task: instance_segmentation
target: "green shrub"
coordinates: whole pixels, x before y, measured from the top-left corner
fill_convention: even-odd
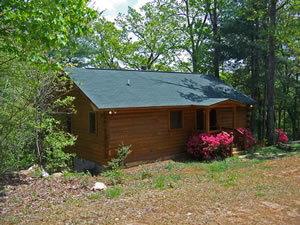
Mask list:
[[[102,174],[106,177],[107,177],[107,182],[112,185],[114,185],[122,183],[122,179],[123,175],[121,172],[120,168],[114,168],[116,169],[106,171]]]
[[[107,189],[105,193],[106,197],[111,199],[116,197],[120,196],[123,191],[123,188],[119,186],[114,186],[114,187]]]
[[[87,197],[90,199],[99,199],[103,197],[103,195],[101,194],[94,193],[96,194],[92,194]]]
[[[131,152],[130,147],[132,146],[130,145],[126,146],[122,143],[117,150],[118,157],[113,159],[109,162],[108,163],[106,167],[108,169],[113,170],[117,168],[119,168],[124,165],[124,162],[127,157]]]
[[[107,177],[109,183],[113,185],[120,184],[122,181],[123,173],[122,175],[120,167],[124,165],[124,162],[126,158],[131,152],[130,147],[132,146],[126,146],[123,144],[122,143],[118,149],[117,148],[118,157],[111,160],[105,168],[107,169],[109,169],[102,174]]]

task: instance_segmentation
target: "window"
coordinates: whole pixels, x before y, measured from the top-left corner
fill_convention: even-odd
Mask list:
[[[203,110],[197,110],[197,129],[200,130],[204,130],[204,114]]]
[[[216,126],[217,119],[216,118],[216,110],[214,109],[213,108],[210,112],[210,130],[216,130],[217,127]]]
[[[182,128],[182,111],[171,111],[170,114],[170,128],[173,129]]]
[[[92,113],[89,113],[89,129],[90,133],[91,133],[95,134],[96,132],[96,117],[94,112],[90,112]]]
[[[69,134],[70,133],[72,132],[71,119],[71,115],[69,114],[67,114],[66,119],[66,130]]]

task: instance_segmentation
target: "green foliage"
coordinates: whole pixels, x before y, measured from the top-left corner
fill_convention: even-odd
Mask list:
[[[73,0],[59,1],[43,0],[21,1],[17,1],[3,0],[0,5],[1,16],[0,20],[2,25],[0,33],[5,42],[1,41],[0,47],[1,51],[13,53],[14,56],[25,58],[39,62],[47,62],[46,56],[44,53],[49,51],[58,50],[72,43],[72,39],[69,37],[79,37],[91,31],[89,23],[98,16],[96,12],[87,6],[87,0]]]
[[[207,166],[207,168],[209,168],[211,172],[224,172],[228,170],[229,169],[234,169],[251,167],[252,166],[259,163],[263,163],[265,161],[259,159],[247,160],[241,159],[237,157],[232,157],[228,158],[224,159],[226,160],[218,161],[213,161],[212,163],[208,163]]]
[[[96,194],[92,194],[87,197],[92,200],[98,199],[100,199],[104,196],[101,194],[100,194],[94,193]]]
[[[109,188],[105,191],[105,195],[106,197],[111,199],[114,198],[119,197],[123,191],[123,188],[120,186],[115,186],[111,188]]]
[[[122,179],[123,175],[121,171],[120,167],[124,165],[124,162],[126,158],[131,152],[130,147],[132,146],[126,146],[123,144],[121,144],[117,150],[118,157],[113,159],[107,164],[106,169],[109,169],[102,174],[107,177],[108,182],[113,185],[119,184],[122,183]]]
[[[32,177],[38,178],[41,177],[42,173],[42,169],[39,167],[38,167],[34,169],[33,170],[29,175]]]
[[[70,168],[71,159],[76,155],[74,154],[64,152],[64,148],[67,146],[73,145],[76,139],[75,137],[71,135],[61,131],[50,133],[49,134],[49,135],[45,137],[45,141],[48,147],[45,148],[45,153],[42,157],[42,160],[46,170],[50,172],[51,173],[55,172],[58,170],[60,171],[64,169]],[[68,136],[67,138],[65,137]]]
[[[103,174],[106,178],[107,176],[107,182],[112,185],[121,184],[122,182],[123,175],[120,169],[121,168],[116,168],[114,169],[105,171]]]
[[[166,164],[166,169],[168,169],[170,171],[174,169],[175,169],[175,163],[168,162],[167,166]]]
[[[113,159],[107,164],[106,168],[112,170],[118,169],[125,164],[124,163],[124,162],[127,157],[131,152],[130,148],[131,146],[132,145],[127,145],[121,144],[117,150],[117,153],[118,157]]]
[[[181,176],[180,175],[172,174],[171,175],[156,177],[153,179],[153,183],[155,188],[163,189],[168,188],[173,188],[176,182],[177,183],[181,178]]]
[[[144,167],[142,167],[142,169],[139,175],[140,179],[144,180],[143,179],[151,178],[153,175],[151,171],[149,171],[151,170]]]
[[[8,170],[27,168],[36,162],[52,172],[66,167],[71,155],[63,152],[64,147],[74,144],[76,138],[64,131],[64,127],[57,115],[64,112],[73,113],[72,104],[73,98],[65,96],[69,86],[68,79],[61,71],[61,49],[68,46],[70,50],[74,47],[73,40],[91,31],[89,24],[96,18],[97,13],[88,7],[86,0],[76,1],[72,0],[62,1],[39,0],[27,1],[11,1],[5,0],[0,3],[1,18],[0,40],[0,174]]]

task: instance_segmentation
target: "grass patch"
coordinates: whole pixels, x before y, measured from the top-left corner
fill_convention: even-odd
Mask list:
[[[207,165],[206,167],[212,172],[224,172],[228,170],[229,169],[247,168],[255,165],[264,162],[264,160],[256,159],[249,160],[247,159],[241,159],[237,157],[230,157],[232,158],[227,158],[221,161],[214,161],[208,164]]]
[[[92,200],[99,199],[100,199],[104,196],[102,194],[96,193],[94,194],[92,194],[87,197]]]
[[[82,202],[82,200],[78,198],[70,198],[63,200],[63,202],[68,203],[78,203]]]
[[[290,145],[290,146],[295,147],[296,147],[300,148],[300,143],[293,143],[291,144]]]
[[[158,177],[153,179],[153,184],[155,188],[163,189],[166,188],[173,188],[175,184],[176,183],[182,178],[180,177],[182,176],[173,174],[171,175]]]
[[[47,214],[47,223],[52,224],[61,224],[65,223],[80,224],[130,224],[136,221],[142,221],[148,224],[190,224],[194,221],[207,221],[208,213],[210,218],[216,218],[216,223],[235,223],[250,224],[264,223],[268,220],[273,224],[277,222],[272,207],[279,205],[287,206],[298,210],[299,206],[296,201],[300,196],[297,170],[300,162],[300,157],[294,156],[274,160],[270,159],[267,163],[259,164],[267,160],[258,158],[246,159],[235,157],[210,162],[188,161],[174,161],[147,165],[143,167],[123,170],[123,184],[117,184],[102,192],[94,192],[90,188],[81,188],[81,182],[87,178],[94,184],[95,180],[105,181],[106,177],[102,175],[95,177],[90,177],[86,175],[71,173],[66,175],[68,183],[64,183],[64,176],[60,180],[54,179],[43,180],[37,183],[35,179],[27,179],[29,185],[8,186],[3,219],[4,224],[13,221],[17,216],[21,220],[14,223],[34,224],[40,222]],[[228,214],[215,208],[232,212],[242,209],[249,215],[258,215],[249,222],[249,217],[242,215],[235,220],[231,216],[227,222]],[[287,216],[286,212],[278,210],[277,212],[284,221],[277,221],[282,224],[288,224],[295,217]],[[184,216],[190,212],[192,216]],[[43,200],[46,193],[47,201]],[[265,210],[268,206],[272,210]],[[73,185],[77,188],[70,189]],[[207,213],[199,213],[199,209],[203,212]]]
[[[259,154],[265,156],[272,155],[279,156],[277,155],[285,156],[289,156],[293,154],[293,152],[290,152],[283,149],[279,148],[276,146],[268,146],[266,147],[254,147],[248,150],[248,153],[253,155],[254,154]]]
[[[138,178],[143,180],[144,179],[151,178],[153,175],[151,171],[150,170],[150,169],[142,167],[142,169],[140,173],[138,174]]]
[[[105,196],[110,199],[112,199],[120,196],[123,191],[123,188],[120,186],[115,186],[111,188],[110,188],[105,191]]]
[[[257,197],[264,197],[266,194],[263,192],[258,192],[254,195]]]
[[[238,174],[234,173],[219,173],[209,172],[206,174],[206,178],[222,185],[225,187],[233,186],[237,185],[237,182],[239,178]]]

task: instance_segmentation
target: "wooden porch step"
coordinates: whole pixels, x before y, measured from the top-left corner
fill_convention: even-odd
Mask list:
[[[242,155],[246,154],[246,151],[239,150],[237,147],[233,147],[232,150],[232,154],[235,155]]]

